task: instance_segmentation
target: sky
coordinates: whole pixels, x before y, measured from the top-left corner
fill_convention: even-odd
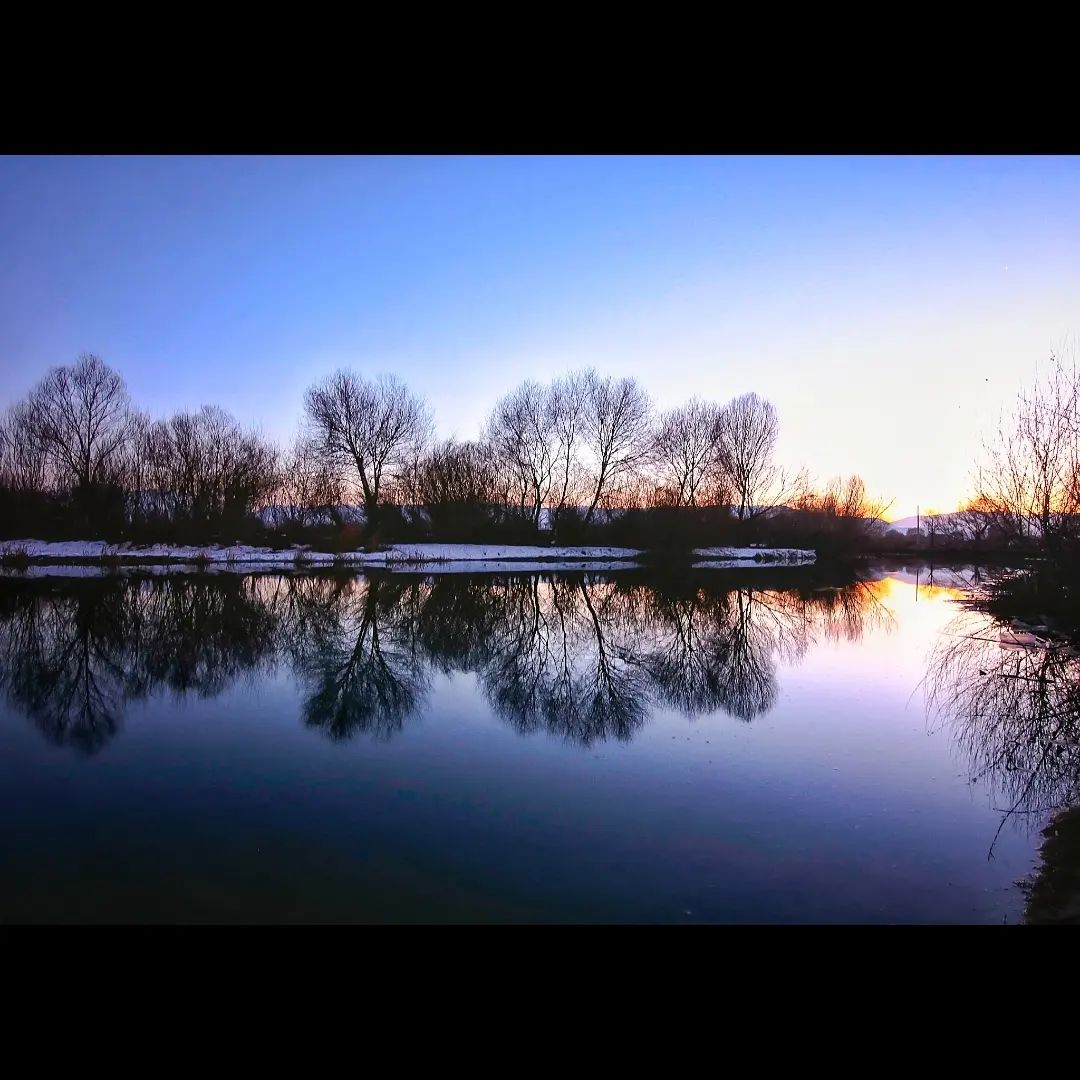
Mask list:
[[[213,402],[285,443],[298,429],[305,387],[343,365],[369,376],[393,372],[430,401],[440,436],[474,437],[495,400],[526,378],[544,380],[582,366],[639,379],[662,409],[694,395],[723,401],[751,389],[773,401],[781,419],[779,462],[821,478],[858,472],[895,517],[954,508],[968,495],[982,440],[992,434],[999,414],[1053,350],[1070,351],[1080,327],[1080,158],[568,157],[0,157],[0,409],[21,398],[48,369],[93,351],[123,374],[135,402],[156,416]]]

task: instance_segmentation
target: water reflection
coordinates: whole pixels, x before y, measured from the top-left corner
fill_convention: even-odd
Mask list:
[[[390,579],[286,579],[285,608],[277,611],[293,669],[306,691],[302,714],[306,725],[322,730],[331,740],[340,741],[362,731],[390,738],[423,701],[428,687],[428,669],[417,643],[418,612],[416,588]]]
[[[546,731],[583,745],[610,739],[630,740],[656,706],[674,708],[690,717],[721,712],[748,722],[768,711],[777,700],[777,663],[798,661],[814,640],[858,639],[870,625],[887,625],[892,618],[881,601],[885,582],[851,581],[824,587],[802,574],[802,586],[761,587],[764,571],[663,582],[639,575],[527,574],[497,576],[307,575],[7,580],[0,585],[0,691],[52,741],[91,754],[118,732],[126,705],[161,690],[209,697],[254,674],[286,665],[303,691],[302,721],[336,741],[362,732],[389,738],[425,705],[433,673],[473,673],[496,714],[521,732]]]
[[[1048,813],[1080,803],[1080,655],[1068,644],[1016,633],[1009,625],[980,611],[965,611],[950,623],[934,648],[928,668],[927,696],[929,713],[947,727],[974,780],[986,780],[996,807],[1004,813],[1002,825],[1013,816],[1029,816],[1033,824],[1041,824]]]
[[[634,645],[643,631],[638,610],[640,598],[634,590],[621,589],[612,582],[590,581],[583,577],[563,577],[544,581],[537,577],[507,579],[487,591],[492,610],[486,624],[490,629],[476,667],[483,690],[495,711],[522,732],[543,729],[586,745],[595,740],[628,739],[644,722],[648,713],[648,681]]]
[[[93,753],[118,732],[126,704],[164,686],[179,696],[191,693],[206,697],[218,694],[241,674],[251,674],[270,661],[274,650],[275,615],[257,598],[251,580],[238,578],[217,582],[209,588],[189,578],[151,580],[137,585],[115,581],[77,579],[75,583],[7,584],[0,591],[0,687],[15,706],[25,712],[52,743],[72,746],[85,753]]]

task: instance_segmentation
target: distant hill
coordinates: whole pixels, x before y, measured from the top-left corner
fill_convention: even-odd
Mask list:
[[[959,515],[952,513],[944,513],[930,515],[924,514],[920,516],[912,515],[885,524],[885,528],[896,530],[905,533],[910,529],[919,528],[922,533],[926,532],[928,519],[934,519],[944,525],[950,524]]]
[[[915,515],[910,516],[886,523],[887,528],[899,530],[903,532],[910,528],[916,528],[918,520],[920,524],[925,525],[926,514],[922,516],[921,520]]]

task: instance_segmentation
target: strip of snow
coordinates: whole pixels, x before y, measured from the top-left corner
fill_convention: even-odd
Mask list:
[[[710,547],[694,549],[693,555],[707,560],[773,562],[802,563],[816,561],[816,551],[806,549],[751,547],[736,548]]]
[[[691,563],[692,569],[736,569],[740,570],[753,569],[777,569],[794,565],[808,565],[805,561],[796,563],[769,561],[737,560],[704,560]]]
[[[0,543],[0,557],[14,557],[21,553],[32,559],[65,560],[116,560],[123,562],[161,560],[171,562],[299,564],[324,565],[337,562],[352,565],[413,565],[458,562],[524,561],[549,563],[569,560],[626,561],[634,559],[641,553],[635,549],[612,547],[531,546],[450,544],[427,544],[395,545],[386,550],[374,552],[353,551],[336,554],[295,547],[279,550],[242,544],[205,547],[160,544],[154,545],[109,544],[98,541],[52,542],[25,540]]]
[[[293,563],[298,557],[315,562],[332,562],[335,556],[331,553],[310,552],[301,548],[277,550],[242,544],[210,547],[160,544],[136,546],[129,544],[109,544],[97,541],[55,542],[29,540],[0,543],[0,557],[12,557],[22,553],[32,559],[95,561],[145,561],[231,563],[269,562],[274,564]],[[363,553],[350,553],[350,557],[355,556],[362,557]]]
[[[387,569],[393,573],[421,573],[426,574],[506,572],[510,573],[582,570],[602,571],[630,569],[640,569],[642,564],[631,561],[593,559],[586,560],[563,560],[535,561],[508,559],[504,560],[458,560],[434,563],[408,563],[388,564]]]
[[[269,573],[280,574],[294,570],[292,562],[280,562],[212,562],[205,565],[191,562],[130,563],[114,565],[95,562],[87,563],[58,562],[48,563],[32,563],[24,569],[0,566],[0,577],[17,579],[54,577],[67,578],[92,578],[118,576],[137,576],[214,575]],[[328,569],[325,563],[313,567],[303,566],[299,569]]]
[[[412,562],[421,563],[434,562],[544,560],[632,560],[641,554],[640,550],[618,547],[584,546],[493,545],[429,543],[425,544],[395,545],[388,551],[365,557],[365,561],[375,561],[375,555],[387,562]]]
[[[96,563],[86,564],[32,564],[23,570],[0,566],[0,578],[97,578],[113,576],[168,576],[192,574],[225,575],[229,574],[282,573],[293,569],[292,564],[277,562],[244,562],[235,564],[213,563],[203,567],[189,563],[125,565],[115,567]],[[640,569],[640,564],[635,562],[590,560],[573,562],[560,560],[539,562],[520,560],[490,561],[466,560],[456,562],[423,564],[415,563],[383,565],[377,568],[396,575],[412,574],[426,575],[500,573],[544,573],[574,571],[588,571],[600,573],[617,570]],[[301,570],[327,568],[324,563],[317,567],[303,566]]]
[[[277,549],[240,544],[208,547],[160,544],[137,546],[129,544],[109,544],[98,541],[52,542],[28,540],[0,542],[0,557],[23,553],[32,560],[137,563],[242,565],[248,570],[254,565],[272,568],[295,565],[327,566],[331,565],[399,567],[417,566],[488,570],[512,563],[518,569],[577,569],[588,563],[618,564],[618,569],[633,565],[642,551],[623,547],[453,544],[430,543],[394,545],[383,551],[319,552],[300,547]],[[713,547],[694,549],[693,556],[708,563],[741,564],[809,563],[815,561],[815,551],[789,548],[737,548]]]

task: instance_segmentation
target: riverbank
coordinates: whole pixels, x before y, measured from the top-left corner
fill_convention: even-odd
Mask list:
[[[211,546],[109,544],[98,541],[55,542],[26,540],[0,542],[0,565],[10,571],[23,571],[35,567],[77,566],[109,568],[119,566],[190,566],[220,570],[299,566],[400,568],[431,567],[444,571],[481,572],[487,569],[556,569],[621,568],[656,562],[659,556],[641,549],[595,546],[441,544],[437,543],[399,544],[372,551],[318,552],[302,545],[279,549],[249,545]],[[816,552],[806,549],[709,547],[678,554],[664,553],[664,559],[703,568],[784,564],[813,564]]]

